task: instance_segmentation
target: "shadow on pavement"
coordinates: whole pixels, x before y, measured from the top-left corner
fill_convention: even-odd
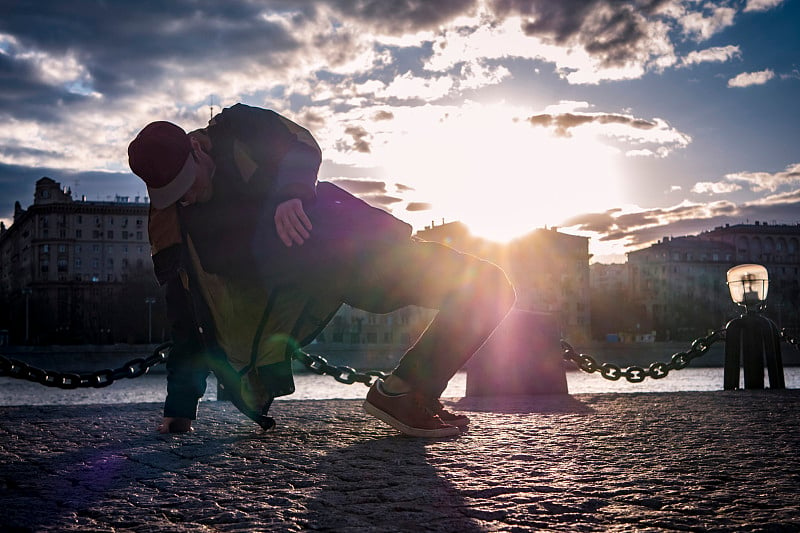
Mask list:
[[[488,412],[510,414],[524,414],[528,413],[549,414],[594,414],[594,409],[583,402],[567,394],[547,395],[474,396],[461,398],[456,401],[449,403],[456,409],[479,412]]]
[[[465,532],[482,531],[478,524],[463,513],[467,505],[456,488],[438,472],[429,460],[429,446],[449,446],[453,439],[441,441],[408,437],[398,435],[359,442],[346,447],[332,450],[320,460],[316,470],[324,476],[317,496],[308,503],[307,523],[313,529],[368,531],[452,531]]]

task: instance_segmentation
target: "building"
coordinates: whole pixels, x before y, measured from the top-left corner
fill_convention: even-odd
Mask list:
[[[0,297],[5,305],[0,320],[0,329],[9,329],[11,343],[57,343],[82,342],[93,343],[147,341],[152,335],[152,312],[160,316],[161,308],[145,298],[160,298],[160,293],[153,281],[147,226],[149,204],[146,199],[118,197],[113,201],[74,200],[70,191],[48,177],[43,177],[36,182],[33,204],[24,210],[17,201],[11,228],[0,227]],[[144,338],[145,321],[149,323],[148,338]],[[160,330],[155,337],[162,338]]]
[[[797,318],[800,272],[800,225],[770,225],[757,221],[754,225],[746,224],[721,226],[694,236],[663,239],[651,246],[628,254],[629,282],[630,297],[640,321],[640,326],[646,330],[655,329],[660,340],[695,338],[722,326],[739,312],[731,300],[726,283],[726,272],[735,265],[747,263],[763,264],[769,272],[768,314],[781,326],[785,324],[795,325]]]
[[[584,342],[590,338],[591,314],[590,310],[588,238],[561,233],[555,228],[534,230],[508,243],[496,243],[472,236],[466,226],[458,221],[437,226],[433,224],[416,234],[423,239],[445,243],[459,250],[490,260],[503,268],[516,288],[518,308],[534,311],[552,313],[558,317],[564,337],[572,342]]]

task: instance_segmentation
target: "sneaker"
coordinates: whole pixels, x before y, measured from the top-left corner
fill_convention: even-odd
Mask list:
[[[412,392],[403,394],[388,394],[383,388],[383,380],[377,380],[370,389],[363,405],[365,411],[407,435],[418,437],[431,437],[435,438],[459,435],[460,431],[458,427],[444,423],[438,416],[431,413],[421,396]]]
[[[440,400],[436,398],[431,398],[426,401],[426,407],[431,413],[437,415],[444,423],[461,428],[464,428],[468,426],[470,421],[466,415],[451,412],[445,409]]]

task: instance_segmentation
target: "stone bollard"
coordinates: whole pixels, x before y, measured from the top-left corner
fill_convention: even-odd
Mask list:
[[[560,333],[558,323],[551,314],[514,309],[498,327],[496,331],[474,355],[467,365],[466,396],[492,396],[546,394],[568,394],[565,369],[563,363]]]

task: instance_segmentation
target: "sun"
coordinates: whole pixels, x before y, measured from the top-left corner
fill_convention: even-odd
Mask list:
[[[604,209],[619,202],[617,151],[590,136],[555,137],[547,130],[533,127],[523,119],[524,112],[502,104],[491,106],[469,104],[458,108],[430,108],[426,114],[417,109],[395,114],[400,126],[375,153],[392,178],[412,187],[417,198],[433,206],[432,211],[414,215],[416,224],[426,224],[433,220],[461,221],[468,225],[474,234],[499,241],[506,241],[540,227],[559,225],[574,215]]]

